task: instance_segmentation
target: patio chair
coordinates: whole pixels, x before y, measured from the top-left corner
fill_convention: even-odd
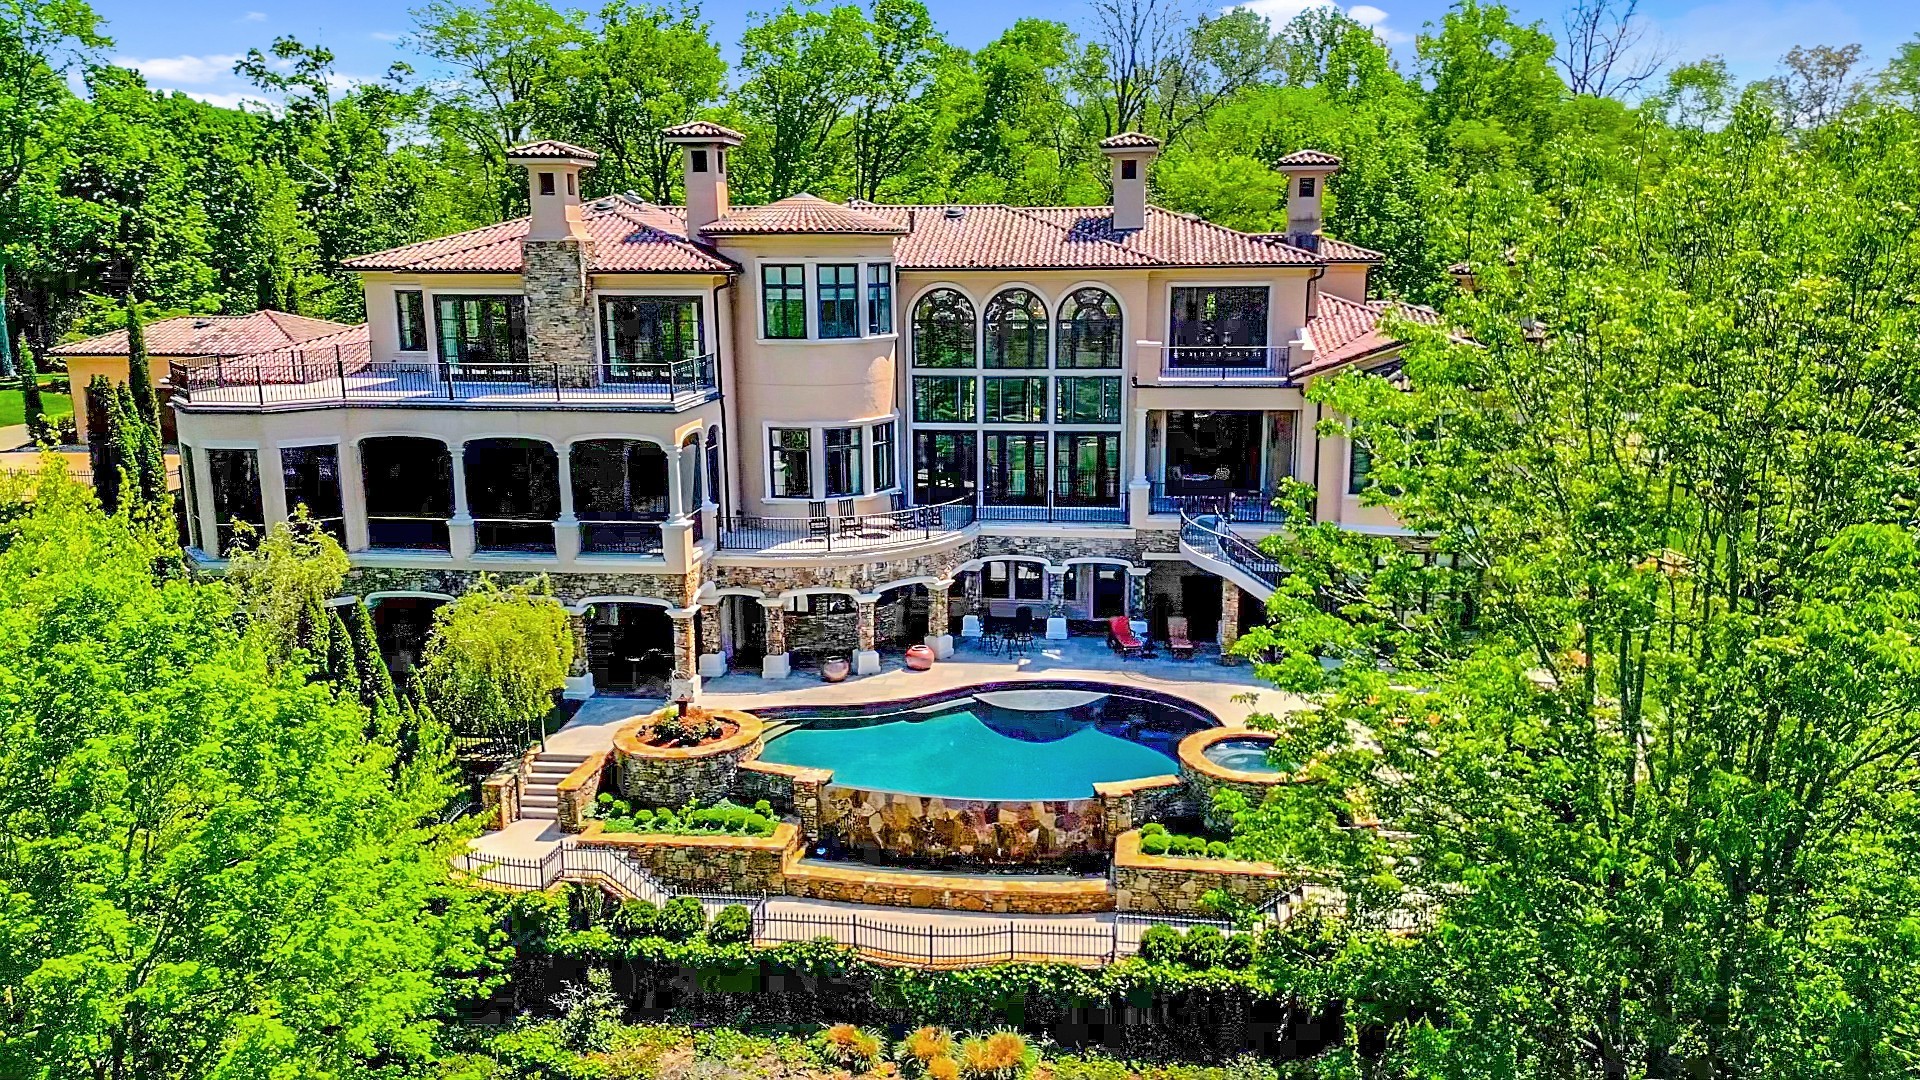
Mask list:
[[[1142,653],[1143,645],[1139,637],[1133,630],[1128,619],[1124,616],[1113,616],[1108,621],[1109,628],[1108,643],[1110,648],[1124,657],[1137,657]]]
[[[807,507],[808,517],[809,540],[829,541],[833,521],[827,516],[825,502],[810,502]]]
[[[1188,620],[1181,616],[1172,616],[1167,621],[1168,634],[1167,632],[1168,649],[1174,659],[1191,660],[1195,654],[1195,648],[1188,635]]]

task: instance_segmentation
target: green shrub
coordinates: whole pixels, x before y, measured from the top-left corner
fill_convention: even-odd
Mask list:
[[[1163,833],[1161,834],[1144,835],[1141,840],[1140,848],[1143,854],[1156,856],[1165,855],[1169,850],[1171,838]]]
[[[1206,843],[1206,853],[1210,858],[1223,859],[1231,857],[1231,851],[1229,846],[1226,842],[1217,840]]]
[[[1209,926],[1197,926],[1188,930],[1180,948],[1180,959],[1185,966],[1198,970],[1210,969],[1219,965],[1224,956],[1225,938],[1217,928]]]
[[[704,908],[698,899],[690,896],[680,896],[672,899],[660,911],[656,923],[657,933],[662,937],[674,942],[686,942],[698,935],[706,928],[707,919]]]
[[[1225,939],[1220,959],[1220,966],[1236,970],[1244,970],[1252,964],[1255,953],[1256,936],[1251,933],[1240,933]]]
[[[1183,941],[1179,931],[1164,925],[1154,925],[1143,932],[1140,939],[1138,953],[1141,958],[1151,963],[1161,964],[1178,962],[1182,951]]]
[[[1140,830],[1143,837],[1162,836],[1167,835],[1168,831],[1164,825],[1157,822],[1151,822],[1144,825]]]
[[[658,907],[650,901],[634,899],[622,902],[613,914],[611,921],[615,929],[623,935],[635,939],[653,936],[656,932],[660,912]]]
[[[707,931],[709,941],[719,944],[741,943],[751,941],[753,928],[751,914],[744,905],[730,904],[717,913]]]

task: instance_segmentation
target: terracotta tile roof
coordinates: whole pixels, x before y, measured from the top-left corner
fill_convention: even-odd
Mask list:
[[[710,250],[687,239],[683,209],[656,206],[631,196],[613,196],[585,205],[582,217],[595,244],[589,272],[730,272],[736,267]],[[416,272],[518,273],[522,267],[521,242],[528,229],[528,218],[519,218],[494,225],[346,260],[343,264],[347,269]]]
[[[1114,231],[1109,207],[907,206],[872,207],[911,227],[909,234],[895,243],[896,263],[904,269],[1049,269],[1271,265],[1317,265],[1320,260],[1310,252],[1206,222],[1200,218],[1148,206],[1143,229]]]
[[[1162,144],[1158,139],[1140,132],[1129,131],[1120,133],[1101,140],[1099,145],[1103,150],[1112,149],[1134,149],[1157,148]]]
[[[596,162],[600,156],[592,150],[562,141],[547,139],[532,142],[509,148],[505,155],[509,159],[582,159]]]
[[[1314,149],[1303,149],[1282,157],[1275,162],[1276,167],[1337,167],[1342,163],[1342,159],[1335,155]]]
[[[714,236],[797,234],[894,234],[906,232],[906,225],[892,218],[874,213],[865,208],[832,203],[807,193],[800,193],[763,206],[736,208],[700,230],[703,234]]]
[[[1331,262],[1356,262],[1379,263],[1385,260],[1384,254],[1352,243],[1323,236],[1319,242],[1319,253],[1323,260]]]
[[[709,140],[738,144],[744,141],[744,137],[741,133],[714,122],[703,120],[697,120],[661,129],[660,135],[669,142],[678,141]]]
[[[1381,318],[1388,310],[1413,321],[1438,326],[1441,316],[1431,308],[1384,300],[1360,303],[1322,292],[1318,295],[1316,313],[1305,328],[1314,345],[1316,352],[1312,363],[1293,372],[1295,378],[1310,376],[1392,347],[1400,343],[1380,330]]]
[[[350,329],[346,324],[267,310],[240,316],[224,315],[183,316],[156,321],[143,328],[148,355],[178,357],[228,355],[257,352],[307,342]],[[52,348],[49,353],[58,356],[125,356],[128,351],[126,330],[122,329]]]

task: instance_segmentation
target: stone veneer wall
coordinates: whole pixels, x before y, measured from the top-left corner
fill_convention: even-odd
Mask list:
[[[1094,785],[1104,818],[1107,835],[1116,836],[1150,822],[1169,820],[1196,815],[1192,792],[1178,775],[1169,775],[1126,781],[1099,783]]]
[[[678,808],[691,801],[714,803],[730,795],[735,789],[735,780],[740,764],[758,755],[761,749],[759,721],[747,714],[722,711],[720,715],[741,725],[741,730],[724,741],[695,748],[663,749],[647,747],[638,742],[637,732],[646,726],[647,718],[631,721],[614,734],[614,756],[618,789],[626,800],[637,806]]]
[[[1039,879],[1023,875],[978,875],[922,874],[893,870],[877,871],[854,865],[795,862],[787,867],[785,885],[787,895],[847,903],[999,913],[1056,914],[1094,913],[1115,910],[1115,894],[1110,882],[1101,878]],[[899,937],[900,960],[915,960],[919,954],[907,950],[912,938]]]
[[[601,823],[595,820],[577,839],[578,846],[619,848],[645,867],[656,880],[676,889],[756,895],[786,893],[788,863],[797,856],[800,840],[799,830],[790,823],[781,823],[770,837],[715,835],[675,836],[655,834],[605,834]]]
[[[556,785],[557,819],[560,832],[577,833],[583,830],[590,815],[591,809],[603,783],[610,752],[603,750],[591,755]]]
[[[858,642],[858,609],[843,613],[831,614],[802,615],[791,612],[784,613],[788,653],[801,653],[814,658],[837,654],[851,659]]]
[[[1036,865],[1104,854],[1107,843],[1106,817],[1097,798],[1041,801],[973,800],[926,797],[828,784],[820,789],[818,830],[808,834],[828,838],[855,850],[883,852],[889,856],[937,863],[950,861]]]
[[[528,360],[535,365],[554,363],[584,366],[592,361],[594,336],[587,270],[594,246],[590,239],[570,238],[526,239],[522,241],[525,335]],[[558,379],[566,385],[592,385],[592,368],[562,369]],[[530,372],[534,383],[551,382],[552,372]]]
[[[503,766],[484,779],[481,785],[482,817],[487,829],[502,829],[520,818],[519,798],[521,791],[520,761],[516,760]]]
[[[1139,850],[1140,834],[1131,830],[1116,839],[1112,870],[1118,910],[1170,914],[1205,914],[1202,899],[1211,891],[1218,889],[1244,903],[1257,906],[1277,895],[1291,891],[1297,883],[1294,877],[1267,863],[1236,860],[1142,855]]]
[[[569,605],[590,596],[640,596],[664,600],[677,606],[690,606],[700,583],[695,575],[640,570],[590,573],[486,571],[502,587],[546,577],[556,598]],[[344,588],[348,593],[362,596],[375,592],[434,592],[457,596],[467,590],[477,579],[481,571],[436,568],[356,567],[350,571]]]

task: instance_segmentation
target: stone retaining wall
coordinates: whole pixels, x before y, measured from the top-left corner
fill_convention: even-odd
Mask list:
[[[713,714],[738,724],[736,734],[718,742],[688,748],[658,748],[640,741],[652,717],[631,720],[614,734],[614,750],[618,789],[627,801],[637,806],[678,808],[691,801],[712,804],[729,796],[734,790],[739,765],[760,753],[763,724],[750,714],[729,710],[715,710]]]
[[[1096,783],[1094,788],[1102,809],[1107,836],[1116,836],[1149,822],[1169,820],[1196,814],[1192,793],[1179,776],[1170,774],[1127,781]]]
[[[501,767],[481,782],[482,818],[488,830],[502,829],[520,818],[519,798],[522,787],[520,762],[516,760]]]
[[[936,798],[826,784],[820,791],[817,835],[853,849],[930,863],[950,862],[1044,864],[1104,854],[1108,838],[1105,815],[1097,799],[1015,801]]]
[[[556,599],[570,606],[589,596],[642,596],[664,600],[677,606],[689,606],[700,583],[697,576],[638,568],[614,573],[534,572],[506,570],[485,571],[496,583],[504,587],[546,577]],[[457,596],[468,590],[483,571],[446,568],[355,567],[350,571],[343,589],[346,594],[363,596],[375,592],[434,592]]]
[[[1115,842],[1112,875],[1118,910],[1166,914],[1205,914],[1201,899],[1216,888],[1242,902],[1255,906],[1295,888],[1296,878],[1269,863],[1222,859],[1141,855],[1139,831],[1135,830],[1122,834]]]
[[[602,785],[610,752],[600,751],[591,755],[556,785],[558,827],[562,832],[577,833],[584,829],[592,807]]]
[[[788,895],[848,903],[997,913],[1072,914],[1114,910],[1114,890],[1104,879],[1034,879],[1012,874],[1002,877],[918,874],[899,871],[873,870],[857,866],[795,862],[788,867],[785,884]]]
[[[797,856],[800,843],[799,830],[790,823],[781,823],[770,837],[714,835],[606,834],[601,821],[590,822],[576,842],[581,846],[619,848],[634,858],[658,881],[673,888],[691,891],[734,893],[745,895],[780,894],[787,892],[787,865]]]

